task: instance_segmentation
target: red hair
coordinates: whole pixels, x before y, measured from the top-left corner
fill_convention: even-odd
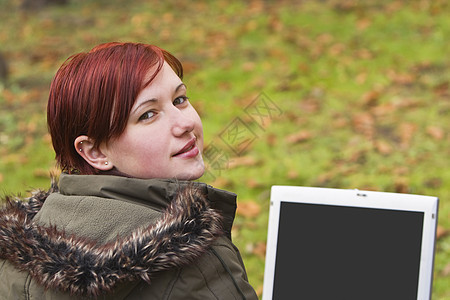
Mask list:
[[[56,160],[62,171],[70,173],[77,172],[84,174],[95,174],[99,172],[86,162],[77,152],[74,146],[75,139],[81,135],[86,135],[92,139],[96,148],[102,143],[119,136],[125,129],[131,109],[139,93],[152,82],[166,61],[181,79],[183,75],[182,66],[178,59],[166,51],[156,46],[152,45],[133,43],[108,43],[99,45],[88,52],[76,54],[68,58],[57,72],[51,84],[47,110],[47,122],[56,156]],[[148,79],[148,73],[152,68],[156,69]]]

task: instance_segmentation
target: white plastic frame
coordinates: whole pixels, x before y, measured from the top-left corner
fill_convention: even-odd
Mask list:
[[[281,202],[305,203],[355,207],[424,212],[424,217],[421,256],[419,273],[418,300],[422,300],[431,299],[434,259],[434,255],[438,207],[439,198],[435,197],[407,194],[352,190],[307,187],[291,186],[273,186],[271,190],[268,232],[265,265],[263,295],[263,300],[270,300],[273,293],[274,276],[280,209]]]

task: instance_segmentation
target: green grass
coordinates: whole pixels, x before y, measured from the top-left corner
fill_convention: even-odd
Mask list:
[[[236,192],[241,203],[255,203],[261,210],[255,215],[239,214],[235,222],[234,241],[241,250],[253,286],[260,294],[263,281],[264,259],[263,247],[266,237],[270,186],[274,184],[353,188],[432,195],[440,197],[439,228],[448,233],[450,229],[450,137],[448,133],[450,126],[450,61],[448,53],[450,30],[450,5],[444,0],[382,1],[302,1],[254,1],[247,4],[240,1],[165,1],[161,3],[142,1],[72,1],[68,6],[47,8],[33,12],[23,12],[18,9],[19,1],[0,1],[0,52],[8,59],[11,72],[9,82],[0,86],[0,194],[24,193],[32,187],[45,188],[49,186],[48,172],[54,168],[53,154],[45,123],[45,108],[50,80],[63,61],[71,54],[88,50],[98,43],[115,40],[152,43],[167,49],[182,60],[186,67],[185,79],[190,97],[203,119],[206,145],[213,143],[224,157],[220,170],[210,161],[209,174],[202,179],[216,186]],[[439,237],[436,252],[433,299],[449,299],[450,234]],[[238,117],[258,135],[242,154],[239,162],[221,138],[223,131]],[[263,92],[281,111],[262,129],[246,114],[245,110]],[[296,143],[290,142],[290,135],[306,132],[309,138]],[[241,166],[230,165],[237,161]]]

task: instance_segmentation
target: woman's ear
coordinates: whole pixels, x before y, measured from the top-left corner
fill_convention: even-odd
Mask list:
[[[103,153],[99,147],[94,147],[94,141],[87,136],[83,135],[77,137],[74,142],[74,146],[79,155],[84,158],[84,160],[96,169],[104,171],[111,170],[113,167],[112,163],[108,162],[107,156]]]

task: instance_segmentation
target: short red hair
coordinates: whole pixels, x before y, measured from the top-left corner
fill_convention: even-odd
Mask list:
[[[156,46],[136,43],[118,43],[117,42],[98,45],[89,52],[76,54],[68,58],[57,72],[51,84],[47,110],[47,122],[56,156],[57,163],[63,172],[87,174],[95,174],[99,172],[86,162],[77,152],[74,146],[75,139],[81,135],[86,135],[93,139],[96,147],[112,138],[120,136],[125,129],[131,109],[139,93],[148,86],[162,68],[164,61],[168,63],[179,77],[183,78],[183,69],[179,60],[168,52]],[[147,78],[149,71],[156,66],[155,71],[150,78]]]

